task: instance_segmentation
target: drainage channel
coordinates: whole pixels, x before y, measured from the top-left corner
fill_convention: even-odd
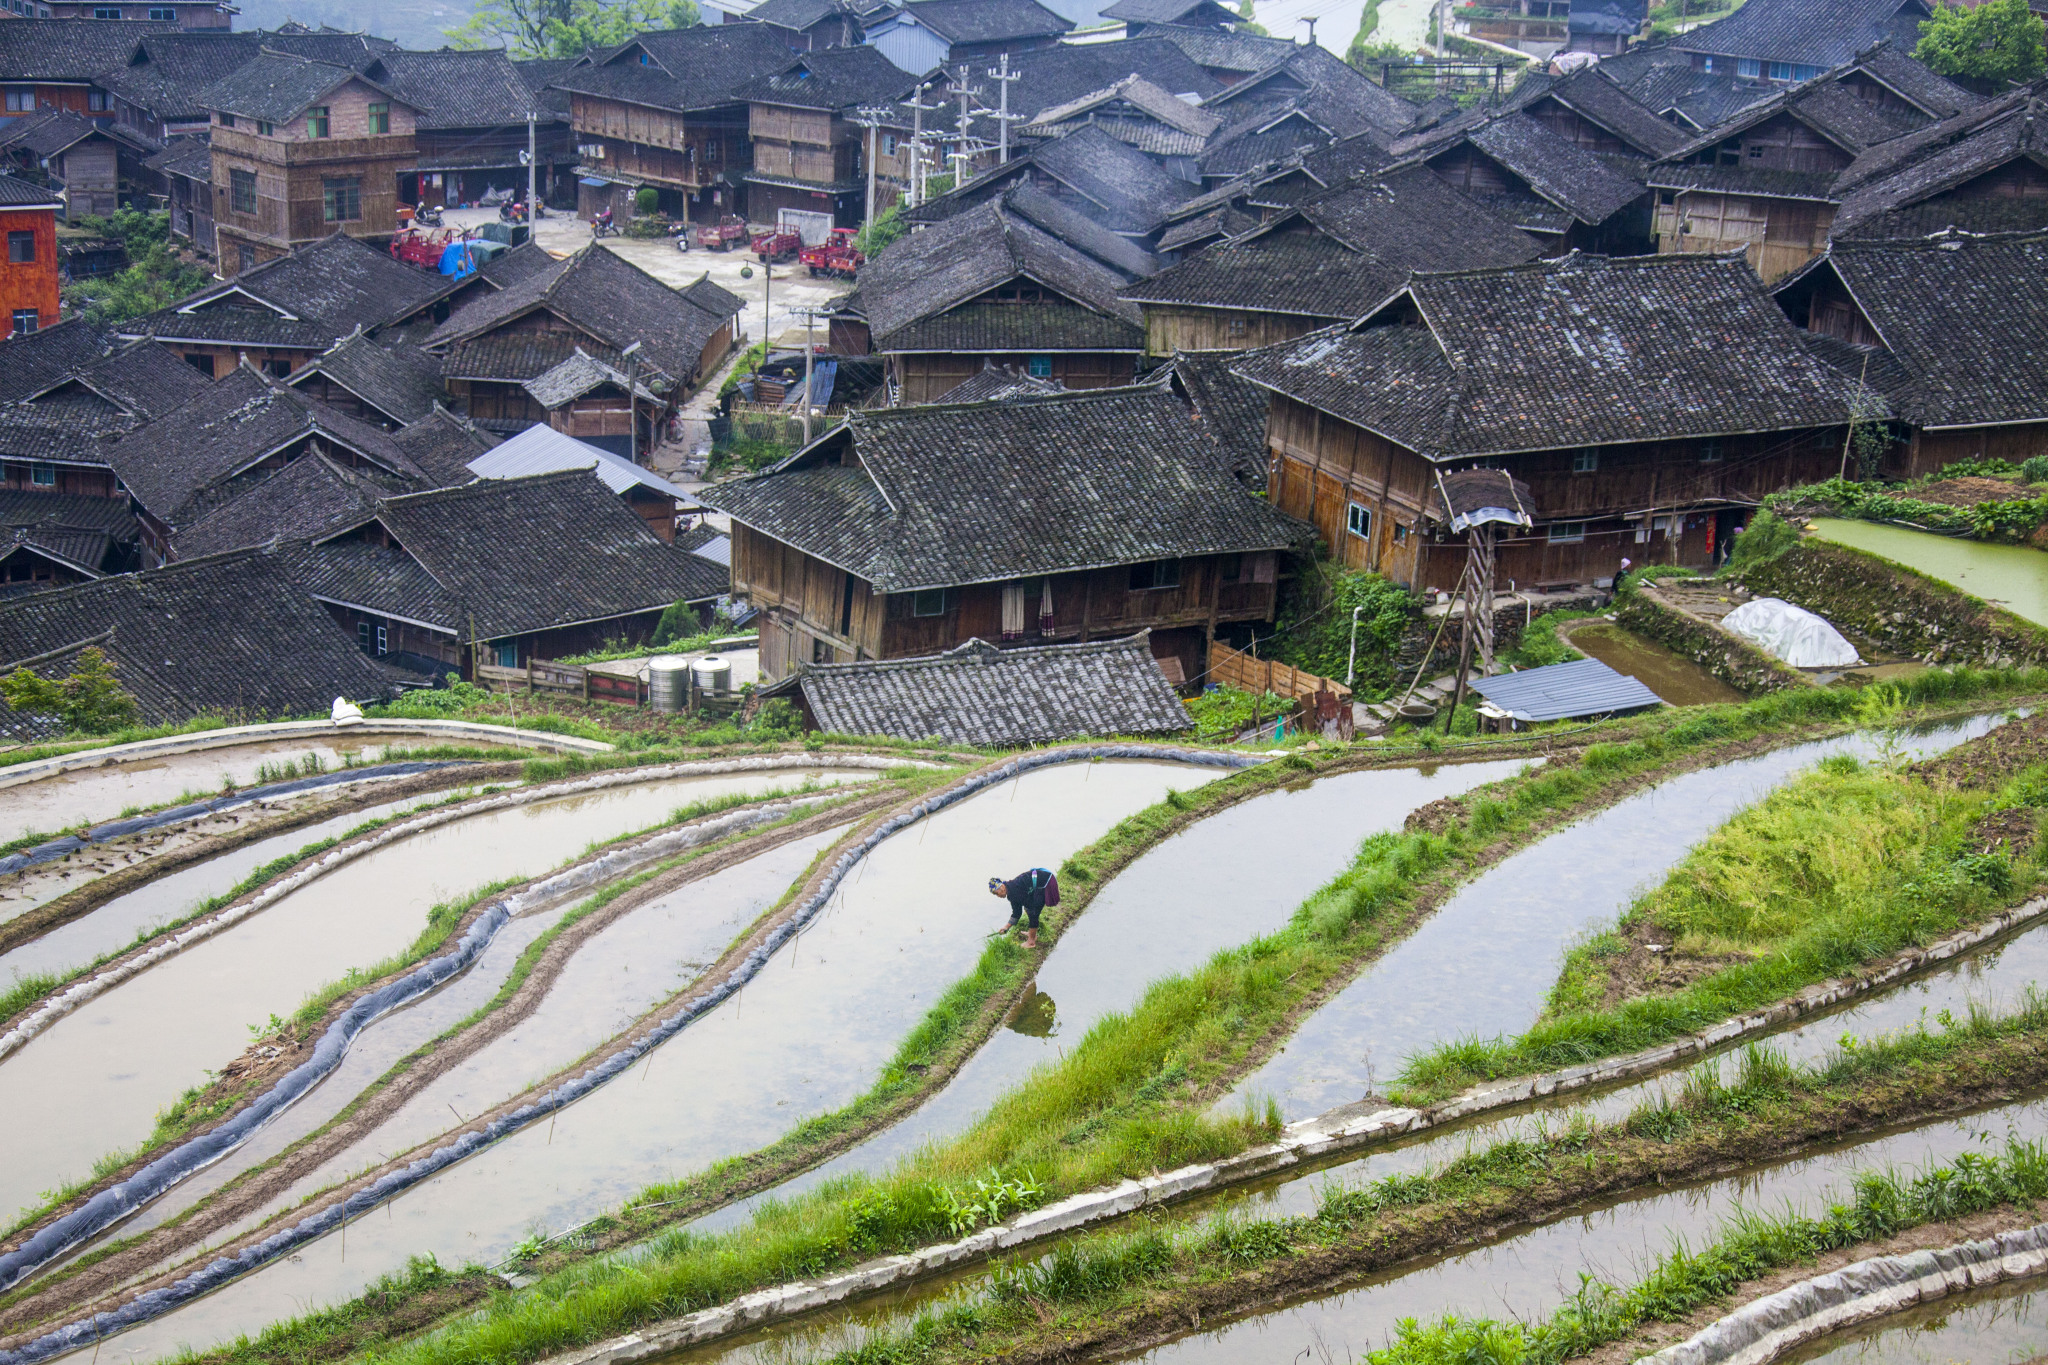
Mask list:
[[[427,908],[474,889],[476,882],[537,874],[579,854],[586,846],[658,823],[663,811],[692,801],[798,785],[807,775],[828,779],[871,775],[785,770],[659,779],[514,807],[438,825],[347,863],[221,934],[208,938],[82,1005],[0,1062],[0,1112],[38,1115],[10,1131],[8,1161],[0,1164],[0,1210],[24,1206],[64,1180],[83,1175],[92,1154],[138,1142],[149,1133],[154,1115],[217,1067],[241,1055],[267,1017],[290,1013],[309,992],[358,966],[367,967],[403,949],[422,929]]]
[[[703,1232],[744,1223],[764,1199],[786,1198],[848,1172],[876,1172],[927,1143],[957,1134],[1038,1066],[1051,1062],[1108,1014],[1133,1007],[1152,981],[1198,968],[1217,953],[1282,928],[1306,898],[1351,864],[1366,836],[1400,828],[1408,814],[1423,805],[1514,774],[1523,763],[1497,761],[1345,773],[1256,797],[1212,815],[1149,850],[1107,884],[1050,954],[1027,1001],[940,1092],[913,1114],[843,1155],[799,1178],[699,1219],[692,1227]]]
[[[62,773],[0,790],[0,844],[38,832],[53,834],[84,821],[113,819],[123,809],[157,807],[191,793],[201,797],[221,794],[224,781],[239,787],[254,784],[263,766],[302,762],[311,754],[324,770],[341,769],[345,761],[360,762],[388,746],[367,738],[360,740],[281,741],[229,747]]]
[[[187,914],[207,900],[230,890],[254,869],[322,839],[340,836],[362,824],[444,801],[461,793],[444,791],[361,809],[260,840],[154,879],[0,956],[0,986],[22,975],[70,972],[134,942],[139,935]]]
[[[984,889],[988,877],[1059,862],[1171,788],[1186,790],[1223,776],[1221,769],[1172,763],[1100,761],[1039,768],[950,805],[881,843],[846,877],[830,903],[800,935],[782,945],[749,985],[650,1052],[645,1060],[546,1121],[524,1128],[403,1193],[347,1226],[168,1314],[99,1343],[101,1361],[147,1361],[181,1346],[205,1347],[354,1295],[376,1277],[402,1268],[409,1256],[430,1253],[448,1265],[497,1261],[532,1231],[574,1227],[653,1183],[697,1173],[719,1159],[763,1146],[809,1117],[846,1104],[867,1088],[907,1032],[946,989],[969,971],[1007,912]]]
[[[1288,1122],[1350,1103],[1394,1075],[1407,1058],[1453,1037],[1517,1035],[1536,1019],[1561,967],[1565,950],[1583,931],[1606,925],[1720,824],[1819,759],[1842,752],[1872,758],[1880,748],[1869,736],[1848,737],[1799,745],[1670,778],[1504,859],[1463,888],[1410,936],[1309,1017],[1279,1053],[1239,1083],[1217,1108],[1235,1113],[1249,1100],[1276,1097]],[[2002,719],[1984,715],[1908,737],[1903,746],[1913,757],[1931,756],[1989,731]]]
[[[2004,1285],[1944,1299],[1866,1325],[1811,1342],[1775,1359],[1774,1365],[1996,1365],[2033,1360],[2048,1352],[2048,1290],[2035,1281]]]
[[[258,1211],[214,1236],[215,1243],[232,1239],[298,1199],[450,1127],[451,1114],[478,1114],[618,1033],[693,979],[787,890],[846,829],[842,826],[784,844],[638,906],[591,937],[565,965],[555,984],[528,1018],[428,1086],[388,1121]],[[357,1038],[344,1061],[319,1087],[234,1153],[190,1179],[109,1235],[127,1237],[147,1230],[190,1207],[237,1175],[272,1158],[331,1118],[393,1064],[466,1018],[496,995],[521,953],[581,898],[513,918],[469,970],[435,993],[373,1025]]]

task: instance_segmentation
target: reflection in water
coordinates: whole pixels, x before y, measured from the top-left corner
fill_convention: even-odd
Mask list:
[[[1662,701],[1680,706],[1743,702],[1743,694],[1714,676],[1701,665],[1612,622],[1597,620],[1569,626],[1559,634],[1576,650],[1646,684]]]
[[[1814,1342],[1782,1358],[1786,1365],[2017,1365],[2048,1352],[2048,1295],[2041,1292],[2038,1279],[1939,1301]]]
[[[1021,1001],[1012,1012],[1006,1026],[1012,1031],[1027,1037],[1043,1039],[1054,1037],[1057,1033],[1056,1002],[1034,984],[1028,997]]]

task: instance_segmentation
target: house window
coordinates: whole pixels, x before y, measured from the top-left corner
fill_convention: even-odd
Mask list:
[[[254,215],[257,211],[256,174],[252,171],[231,169],[229,173],[231,208],[233,212]]]
[[[87,96],[88,110],[95,112],[107,112],[111,107],[110,98],[107,92],[99,89],[90,89]]]
[[[1347,529],[1350,535],[1369,540],[1372,526],[1372,515],[1370,509],[1364,505],[1352,501],[1347,508]]]
[[[236,119],[233,114],[219,111],[216,115],[219,125],[225,128],[236,128]]]
[[[31,467],[31,484],[38,487],[55,488],[57,481],[55,465],[46,463],[33,463]]]
[[[943,616],[946,608],[946,590],[942,588],[918,591],[912,594],[912,616],[924,618]]]
[[[33,263],[36,259],[35,234],[32,230],[16,230],[8,232],[8,259],[11,264]]]
[[[265,368],[271,376],[282,379],[289,377],[292,372],[292,365],[289,359],[271,359],[265,363]]]
[[[1737,59],[1737,73],[1738,77],[1757,78],[1761,77],[1761,66],[1758,59]]]
[[[23,309],[12,312],[12,332],[17,335],[27,335],[35,332],[39,325],[39,311],[34,309]]]
[[[519,668],[519,651],[516,641],[501,641],[490,644],[496,666],[504,668]]]
[[[306,112],[306,133],[309,138],[322,139],[330,136],[331,124],[328,106],[312,106]]]
[[[1163,560],[1130,566],[1128,589],[1133,592],[1160,590],[1180,587],[1179,560]]]
[[[1548,542],[1554,544],[1582,543],[1586,537],[1586,523],[1583,521],[1551,522],[1548,528]]]
[[[148,14],[149,19],[155,21],[174,21],[178,18],[175,8],[164,6],[149,7]]]
[[[895,156],[899,148],[899,138],[893,134],[883,134],[881,138],[882,156]]]
[[[834,649],[826,640],[813,638],[812,644],[811,663],[816,664],[831,664],[834,660]]]
[[[358,647],[360,652],[367,654],[373,653],[373,626],[368,622],[359,622],[357,628]]]
[[[93,10],[94,19],[111,20],[118,20],[122,18],[122,9],[118,6],[95,6]]]
[[[1409,526],[1397,523],[1393,529],[1393,542],[1398,545],[1404,543],[1408,538],[1411,530]]]
[[[259,135],[266,136],[270,136],[274,134],[274,125],[266,121],[258,121],[256,124],[256,130]]]
[[[1596,472],[1598,468],[1599,458],[1597,450],[1576,450],[1573,455],[1572,469],[1574,473],[1587,473]]]
[[[361,220],[360,177],[323,179],[323,219],[328,222],[346,222]]]
[[[245,243],[238,243],[236,247],[237,265],[238,273],[253,269],[257,263],[254,249],[252,245]]]
[[[1723,457],[1720,441],[1709,439],[1701,443],[1699,447],[1699,462],[1704,463],[1719,463]]]
[[[372,135],[387,135],[390,131],[390,107],[388,102],[373,102],[368,105],[368,132]]]
[[[34,89],[10,88],[5,91],[5,110],[11,113],[32,112],[37,108]]]
[[[1790,81],[1794,79],[1794,68],[1791,63],[1773,62],[1769,64],[1769,79],[1776,81]]]
[[[388,653],[388,629],[386,625],[378,624],[375,630],[375,652],[377,656],[382,657]]]
[[[210,378],[214,375],[214,362],[210,356],[202,354],[189,354],[185,356],[186,362],[196,370]]]
[[[1052,374],[1052,357],[1043,355],[1035,355],[1028,358],[1028,371],[1031,376],[1039,378],[1050,378]]]
[[[1237,583],[1243,580],[1243,556],[1234,554],[1221,557],[1218,562],[1221,581],[1225,583]]]

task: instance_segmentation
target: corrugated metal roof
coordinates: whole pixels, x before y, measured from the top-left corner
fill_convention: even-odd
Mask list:
[[[509,479],[595,465],[596,476],[616,494],[638,484],[682,500],[689,496],[679,487],[621,457],[568,436],[544,425],[536,425],[506,440],[468,464],[469,471],[484,479]]]
[[[1591,658],[1474,680],[1472,687],[1496,707],[1518,720],[1535,722],[1606,714],[1663,705],[1662,699],[1634,677],[1620,673],[1600,661]]]

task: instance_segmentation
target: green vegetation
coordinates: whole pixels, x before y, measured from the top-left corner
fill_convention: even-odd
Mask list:
[[[1974,6],[1942,4],[1919,26],[1921,35],[1912,55],[1943,75],[1997,89],[2034,80],[2048,67],[2048,51],[2044,51],[2043,24],[2025,0],[1985,0]]]
[[[0,679],[0,695],[14,711],[57,718],[69,733],[106,735],[132,724],[138,709],[134,698],[120,686],[114,665],[96,645],[80,650],[71,674],[57,678],[45,678],[22,666]]]
[[[768,468],[795,453],[797,446],[761,438],[736,434],[714,444],[711,461],[711,472],[715,474],[738,470],[757,472]]]
[[[1433,1100],[1482,1080],[1535,1073],[1650,1047],[1763,1005],[1910,945],[1923,945],[1978,921],[2032,888],[2042,872],[2036,853],[2018,859],[1972,835],[1978,819],[1993,811],[2048,802],[2048,770],[2029,770],[1996,794],[1957,788],[1836,755],[1736,816],[1691,852],[1660,886],[1635,902],[1612,929],[1571,950],[1539,1024],[1517,1039],[1458,1040],[1411,1059],[1400,1076],[1410,1100]],[[1642,994],[1613,974],[1635,943],[1656,942],[1664,962],[1720,967],[1669,993]],[[1882,707],[1887,689],[1874,688],[1865,700]],[[1597,745],[1583,759],[1589,765],[1602,758]]]
[[[649,30],[691,27],[700,21],[696,0],[483,0],[466,22],[446,32],[457,48],[508,48],[514,58],[577,58],[592,50],[614,48]]]
[[[1745,573],[1781,558],[1797,546],[1800,536],[1799,529],[1766,508],[1759,508],[1753,514],[1741,534],[1736,537],[1730,557],[1722,572],[1726,575],[1738,578]]]
[[[1383,695],[1396,684],[1394,659],[1405,631],[1419,613],[1418,600],[1409,590],[1379,575],[1349,569],[1321,558],[1308,566],[1292,583],[1280,607],[1275,636],[1262,644],[1261,654],[1314,674],[1344,682],[1350,658],[1354,611],[1357,615],[1356,694],[1363,699]]]
[[[864,225],[856,237],[856,247],[870,260],[908,232],[908,224],[903,222],[901,212],[903,205],[900,201],[879,212],[872,221]]]
[[[1241,21],[1234,27],[1236,32],[1252,36],[1271,37],[1269,31],[1255,21],[1254,0],[1242,0],[1237,12]]]
[[[1537,667],[1578,660],[1583,656],[1558,637],[1558,626],[1571,622],[1598,616],[1599,612],[1576,610],[1558,610],[1545,613],[1529,623],[1516,647],[1501,656],[1504,661],[1518,668]]]
[[[1782,510],[1802,504],[1819,504],[1833,515],[1875,521],[1901,521],[1926,529],[1961,533],[1980,540],[2012,542],[2023,541],[2048,520],[2048,495],[2025,496],[1961,506],[1915,499],[1912,485],[1889,487],[1837,478],[1771,495],[1764,500],[1767,508]],[[1936,479],[1955,476],[1944,470]],[[2015,493],[2026,492],[2016,485]]]
[[[742,379],[757,370],[765,358],[769,343],[765,339],[746,350],[732,367],[721,385],[720,398],[735,390]]]
[[[66,307],[96,325],[115,324],[164,308],[212,282],[209,272],[182,259],[169,242],[169,213],[149,213],[121,208],[110,218],[82,217],[75,226],[123,244],[130,264],[115,274],[81,280],[62,289]]]
[[[1651,24],[1650,41],[1663,41],[1699,24],[1723,17],[1740,7],[1742,0],[1681,0],[1664,0],[1650,7],[1648,14]]]
[[[1378,28],[1380,0],[1368,0],[1362,10],[1359,24],[1345,54],[1345,61],[1362,72],[1368,71],[1380,49],[1392,44],[1375,44],[1372,40]],[[1382,59],[1387,60],[1398,59],[1398,48],[1396,54]]]
[[[1232,687],[1218,686],[1185,703],[1194,726],[1194,738],[1201,742],[1227,743],[1260,720],[1270,721],[1291,709],[1293,703],[1272,693],[1257,693]]]

